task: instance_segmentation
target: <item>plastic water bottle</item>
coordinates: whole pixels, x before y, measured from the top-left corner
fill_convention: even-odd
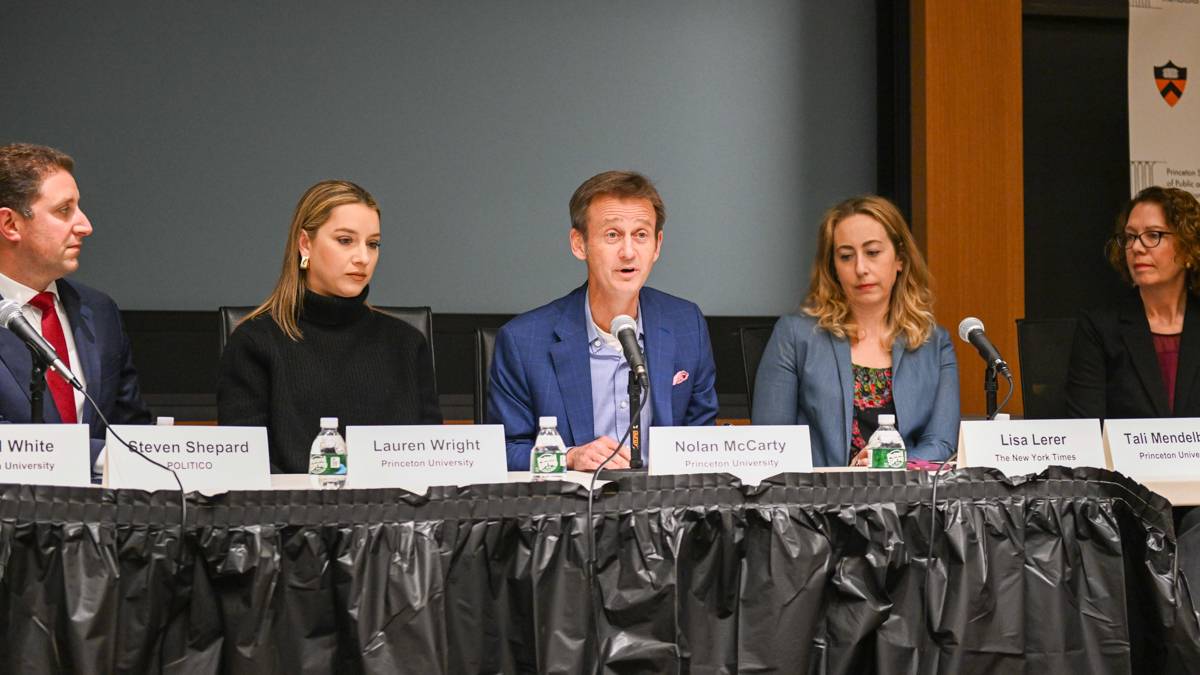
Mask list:
[[[531,480],[536,481],[560,479],[566,474],[566,449],[563,441],[557,430],[557,418],[553,416],[539,417],[539,431],[532,448],[530,460]]]
[[[338,419],[334,417],[324,417],[320,419],[321,429],[311,445],[309,472],[313,484],[322,488],[337,489],[342,487],[347,477],[347,451],[345,441],[338,431]]]
[[[868,441],[867,447],[870,457],[870,464],[871,468],[904,469],[907,464],[907,454],[903,439],[895,426],[895,416],[891,414],[880,414],[878,419],[879,425]]]

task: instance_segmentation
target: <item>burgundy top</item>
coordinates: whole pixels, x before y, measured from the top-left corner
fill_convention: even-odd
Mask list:
[[[1166,388],[1169,409],[1173,411],[1174,403],[1174,398],[1181,334],[1168,335],[1152,333],[1153,343],[1163,381]]]

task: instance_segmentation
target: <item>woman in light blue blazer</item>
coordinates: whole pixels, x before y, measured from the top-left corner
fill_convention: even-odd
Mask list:
[[[780,318],[767,345],[757,373],[753,402],[753,424],[809,424],[814,466],[868,465],[865,443],[877,426],[879,413],[893,413],[911,459],[945,460],[956,448],[960,414],[956,357],[947,331],[935,323],[929,271],[900,212],[890,201],[873,195],[848,199],[828,210],[822,222],[809,292],[799,313]]]

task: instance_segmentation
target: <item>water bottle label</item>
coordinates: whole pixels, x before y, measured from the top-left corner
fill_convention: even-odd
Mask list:
[[[536,473],[565,473],[566,467],[564,462],[565,456],[554,450],[535,450],[533,457],[532,471]]]
[[[332,474],[340,474],[345,473],[346,467],[343,455],[337,454],[310,455],[309,474],[319,475]]]
[[[871,449],[871,468],[877,468],[900,469],[906,467],[906,450],[903,448],[893,448],[878,446]]]

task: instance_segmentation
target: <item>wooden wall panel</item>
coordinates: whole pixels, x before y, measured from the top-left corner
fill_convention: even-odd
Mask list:
[[[929,262],[936,284],[938,322],[954,333],[961,318],[974,315],[984,322],[989,336],[1018,374],[1015,319],[1024,316],[1024,288],[1021,0],[914,0],[912,7],[912,95],[913,231]],[[984,364],[971,347],[955,338],[959,362],[963,415],[982,415],[985,409],[982,385]],[[1021,412],[1020,381],[1006,412]]]

